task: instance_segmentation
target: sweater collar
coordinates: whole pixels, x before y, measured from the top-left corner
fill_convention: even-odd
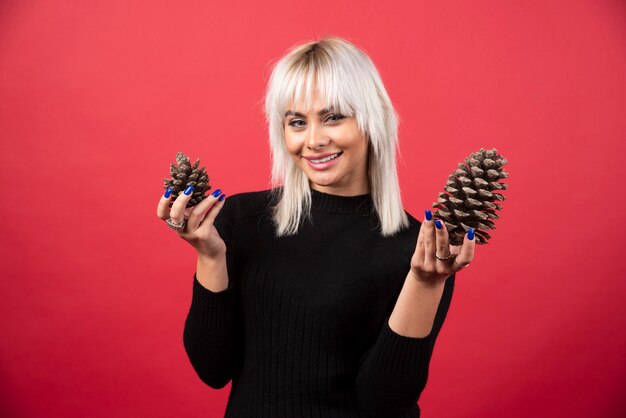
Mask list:
[[[330,212],[334,212],[356,214],[367,214],[372,212],[373,204],[371,193],[353,196],[345,196],[337,195],[321,192],[311,188],[312,205],[313,209],[317,209]]]

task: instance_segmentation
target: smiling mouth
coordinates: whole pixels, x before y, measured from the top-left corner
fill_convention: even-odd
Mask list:
[[[313,163],[322,163],[330,161],[336,158],[342,154],[344,152],[339,152],[320,159],[310,159],[309,161]]]

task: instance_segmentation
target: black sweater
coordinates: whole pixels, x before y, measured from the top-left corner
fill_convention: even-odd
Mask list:
[[[194,275],[192,299],[184,330],[184,345],[191,364],[202,381],[214,389],[222,388],[233,379],[225,417],[269,417],[273,418],[320,417],[419,417],[420,411],[416,403],[427,381],[428,368],[435,341],[448,311],[454,285],[454,275],[447,279],[430,335],[420,338],[403,336],[390,329],[388,320],[410,269],[410,260],[415,249],[420,223],[409,214],[410,227],[391,237],[382,237],[376,230],[378,224],[370,194],[355,196],[339,196],[312,190],[312,221],[305,221],[296,236],[276,238],[271,220],[269,190],[230,195],[213,223],[227,246],[228,289],[215,293],[202,286]]]

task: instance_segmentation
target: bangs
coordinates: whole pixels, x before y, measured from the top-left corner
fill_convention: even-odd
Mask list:
[[[307,54],[306,59],[293,63],[286,71],[285,80],[277,95],[277,107],[283,117],[286,110],[294,110],[293,106],[298,103],[304,106],[304,112],[308,112],[312,103],[313,95],[316,91],[325,108],[331,108],[340,113],[347,116],[354,116],[359,106],[357,106],[358,100],[355,96],[350,77],[341,70],[341,66],[336,65],[320,50]]]

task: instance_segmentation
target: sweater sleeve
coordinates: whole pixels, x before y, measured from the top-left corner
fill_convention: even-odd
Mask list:
[[[227,246],[227,267],[229,279],[229,284],[227,288],[219,292],[213,292],[202,285],[194,273],[191,304],[184,327],[183,340],[185,349],[192,366],[201,380],[209,386],[216,389],[223,388],[233,377],[241,364],[242,354],[242,326],[239,313],[237,292],[235,276],[235,237],[234,233],[235,221],[235,201],[232,195],[225,203],[213,223]]]
[[[426,384],[429,365],[435,342],[443,323],[450,305],[454,285],[455,273],[446,280],[443,293],[435,317],[431,333],[427,336],[419,338],[403,336],[393,331],[389,326],[388,321],[390,315],[386,315],[382,329],[376,341],[366,352],[362,357],[356,381],[356,393],[360,408],[366,416],[377,417],[397,417],[414,406],[418,400]]]

